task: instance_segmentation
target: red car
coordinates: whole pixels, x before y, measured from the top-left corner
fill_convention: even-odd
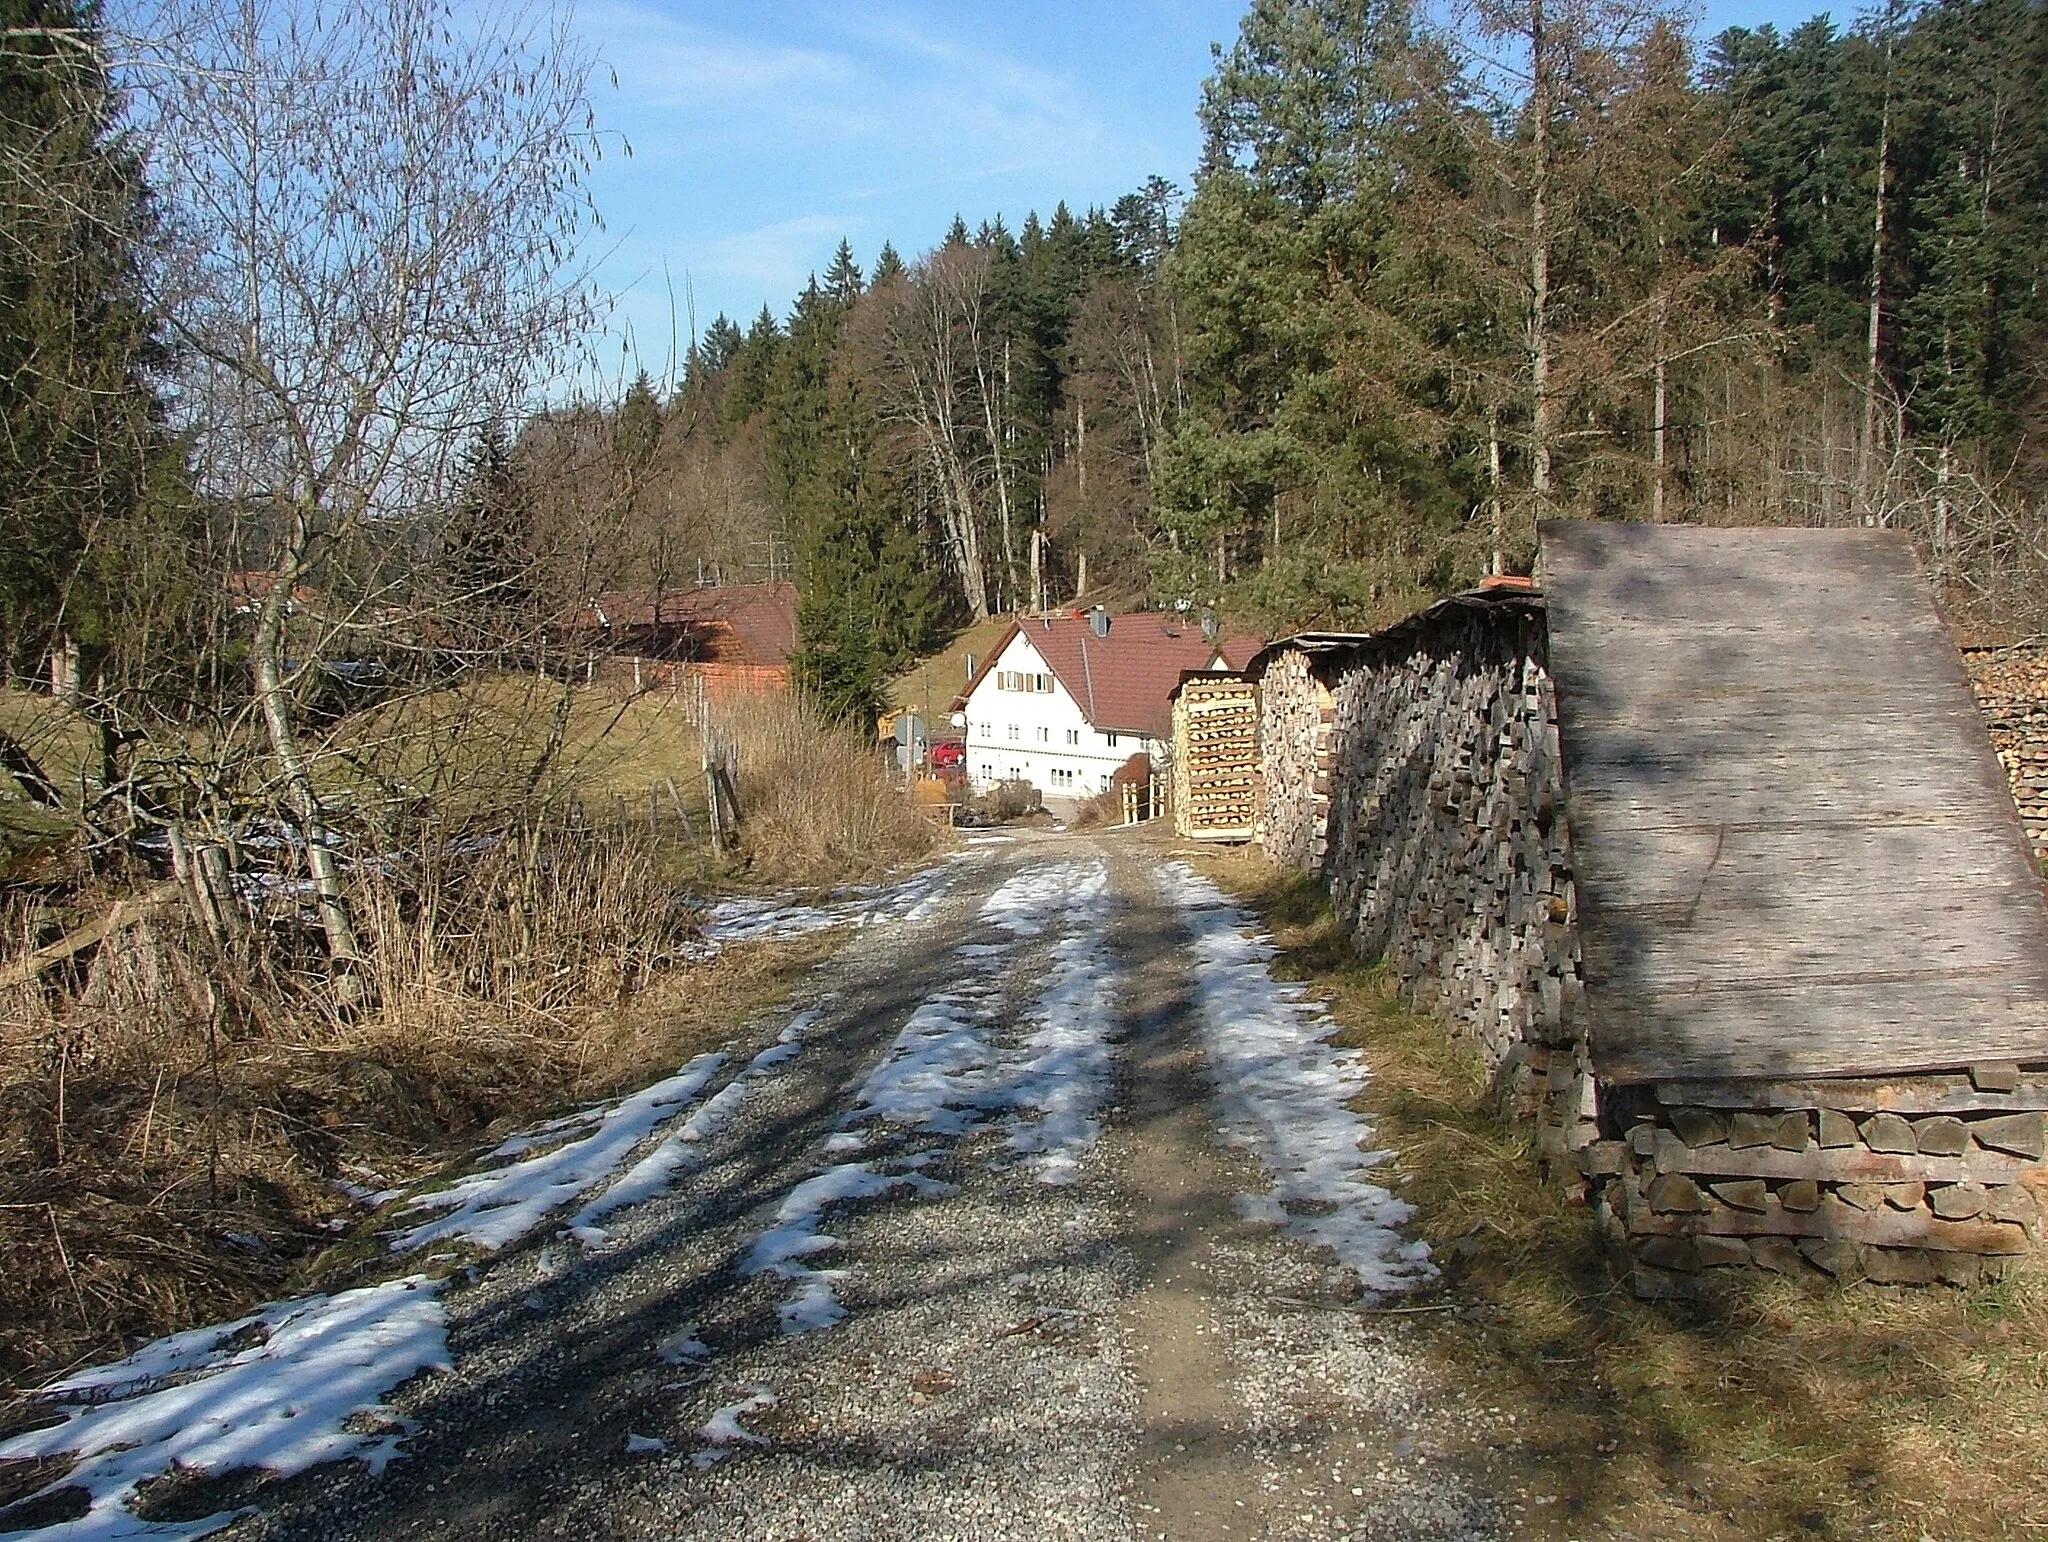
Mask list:
[[[929,761],[933,769],[940,770],[960,767],[964,762],[965,747],[962,741],[939,741],[930,746]]]

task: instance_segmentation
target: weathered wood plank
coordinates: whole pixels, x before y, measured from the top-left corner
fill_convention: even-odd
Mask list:
[[[1593,1055],[1603,1080],[1792,1079],[1956,1068],[1988,1060],[2048,1062],[2048,913],[2006,783],[1961,668],[1903,538],[1880,531],[1718,530],[1547,522],[1542,529],[1551,652],[1566,763]]]

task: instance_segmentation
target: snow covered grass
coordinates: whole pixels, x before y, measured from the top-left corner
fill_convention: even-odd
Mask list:
[[[252,1467],[286,1477],[320,1463],[358,1457],[378,1471],[394,1456],[405,1426],[382,1405],[383,1395],[423,1369],[451,1369],[437,1285],[418,1275],[365,1288],[272,1304],[241,1320],[160,1339],[120,1361],[71,1376],[45,1389],[38,1398],[71,1415],[66,1422],[0,1442],[0,1460],[75,1455],[78,1464],[49,1490],[79,1486],[90,1496],[86,1515],[43,1534],[82,1542],[198,1538],[229,1523],[231,1513],[178,1524],[144,1522],[129,1506],[139,1486],[176,1468],[209,1476]]]
[[[1328,1246],[1370,1292],[1383,1293],[1411,1287],[1436,1277],[1426,1244],[1402,1235],[1412,1208],[1366,1176],[1389,1153],[1364,1150],[1372,1129],[1346,1106],[1369,1078],[1359,1054],[1329,1045],[1335,1026],[1320,1008],[1304,1001],[1301,986],[1276,983],[1267,966],[1276,951],[1268,937],[1251,933],[1251,920],[1210,881],[1177,862],[1166,867],[1161,878],[1190,935],[1197,1015],[1216,1085],[1221,1128],[1226,1137],[1256,1154],[1275,1178],[1271,1196],[1247,1196],[1240,1213],[1279,1222],[1307,1242]]]

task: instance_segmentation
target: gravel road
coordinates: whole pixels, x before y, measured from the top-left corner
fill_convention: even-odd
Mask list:
[[[1463,1538],[1511,1530],[1490,1478],[1484,1414],[1426,1368],[1414,1318],[1358,1310],[1358,1277],[1288,1229],[1255,1152],[1220,1139],[1188,931],[1158,850],[1119,836],[1029,835],[971,846],[913,909],[858,930],[789,1008],[746,1025],[718,1123],[667,1189],[574,1238],[546,1228],[446,1294],[454,1373],[422,1375],[389,1400],[411,1427],[405,1457],[375,1475],[353,1462],[246,1489],[229,1478],[151,1496],[159,1521],[254,1503],[225,1535],[241,1539],[499,1537],[794,1539]]]

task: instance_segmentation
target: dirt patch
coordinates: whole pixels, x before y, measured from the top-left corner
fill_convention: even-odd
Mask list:
[[[1364,1050],[1374,1078],[1355,1106],[1374,1117],[1377,1137],[1398,1153],[1387,1169],[1444,1270],[1446,1295],[1466,1309],[1429,1316],[1431,1352],[1509,1422],[1500,1439],[1518,1474],[1527,1535],[1707,1539],[1768,1537],[2021,1538],[2048,1533],[2048,1298],[2041,1269],[1971,1290],[1822,1286],[1757,1277],[1718,1309],[1637,1302],[1598,1238],[1586,1208],[1539,1185],[1528,1133],[1497,1118],[1480,1062],[1435,1019],[1406,1010],[1386,973],[1357,959],[1335,926],[1321,888],[1252,854],[1202,853],[1191,860],[1262,913],[1281,950],[1273,972],[1306,983],[1343,1026],[1341,1042]]]

